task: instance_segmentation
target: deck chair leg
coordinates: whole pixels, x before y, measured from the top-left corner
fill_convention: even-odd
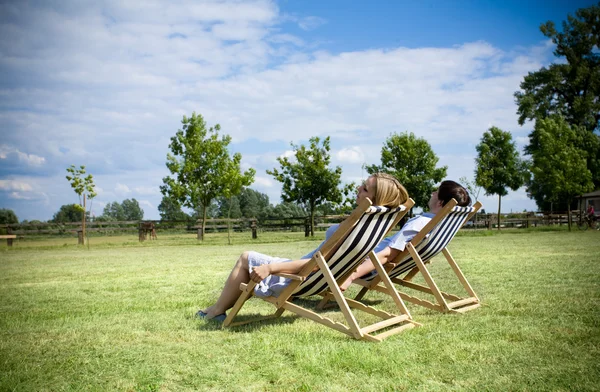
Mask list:
[[[448,262],[454,271],[458,278],[461,283],[470,296],[474,298],[479,302],[479,299],[469,283],[459,267],[448,250],[445,247],[442,251]]]
[[[316,309],[321,310],[325,309],[327,305],[334,297],[332,293],[328,291],[324,296],[323,294],[323,298],[316,307]]]
[[[419,272],[419,268],[418,267],[414,267],[407,273],[403,279],[403,280],[410,281],[411,281],[414,276]]]
[[[357,339],[362,339],[363,335],[357,321],[352,312],[345,298],[325,260],[319,251],[316,256],[316,261],[320,268],[324,277],[328,284],[332,294],[344,316],[353,335]]]
[[[252,296],[255,285],[256,287],[256,282],[251,282],[247,284],[242,283],[240,286],[241,292],[236,302],[224,321],[221,327],[227,327],[230,325],[237,314],[246,301]]]
[[[402,314],[407,315],[410,319],[412,318],[408,309],[398,293],[380,261],[378,259],[375,253],[372,250],[369,257],[375,267],[383,285],[386,288],[385,292],[392,297],[397,307],[401,312]],[[367,288],[363,288],[361,292]]]
[[[363,287],[354,299],[354,300],[359,301],[360,301],[369,290],[369,288],[367,287]]]
[[[409,252],[413,258],[419,270],[422,274],[427,284],[430,288],[434,296],[440,305],[443,307],[444,311],[450,311],[446,301],[434,281],[418,253],[412,244],[408,242],[407,247]]]

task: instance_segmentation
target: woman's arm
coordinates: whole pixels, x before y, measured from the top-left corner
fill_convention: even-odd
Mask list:
[[[311,260],[309,259],[302,259],[288,262],[265,264],[253,268],[249,278],[257,283],[264,279],[270,275],[275,275],[279,273],[287,273],[294,274],[300,272],[305,265]]]

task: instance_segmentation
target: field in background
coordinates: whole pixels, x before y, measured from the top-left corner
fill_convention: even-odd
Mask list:
[[[600,365],[600,232],[506,230],[499,234],[494,231],[477,231],[459,235],[449,247],[485,306],[464,315],[446,315],[409,305],[415,319],[425,325],[376,344],[356,341],[310,321],[285,313],[280,319],[222,331],[216,324],[192,318],[195,311],[213,302],[238,255],[247,248],[274,255],[298,256],[314,248],[323,237],[306,241],[302,233],[270,233],[253,242],[246,233],[234,238],[234,246],[227,246],[227,234],[210,234],[202,245],[192,236],[159,236],[158,240],[139,243],[136,236],[92,237],[90,249],[76,246],[77,238],[57,238],[16,241],[12,250],[0,245],[0,390],[162,391],[199,390],[423,390],[597,390]],[[441,257],[431,267],[439,285],[450,291],[459,288]],[[268,313],[272,307],[255,299],[247,304],[242,314]],[[371,304],[386,310],[393,310],[391,301],[376,294],[366,297]],[[326,315],[338,318],[336,312],[329,310]]]

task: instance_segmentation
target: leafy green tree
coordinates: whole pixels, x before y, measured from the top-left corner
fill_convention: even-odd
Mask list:
[[[575,196],[594,190],[594,185],[592,179],[592,174],[587,167],[586,159],[587,151],[578,147],[581,143],[581,138],[589,137],[590,133],[581,127],[570,127],[566,120],[558,116],[551,118],[537,120],[534,130],[530,136],[530,148],[525,151],[531,156],[530,169],[531,174],[527,182],[529,192],[536,192],[538,197],[544,197],[547,201],[556,202],[562,199],[566,202],[569,219],[569,230],[571,227],[571,204]]]
[[[475,184],[481,186],[485,191],[486,195],[498,195],[498,230],[500,230],[501,214],[501,197],[508,194],[507,187],[515,191],[525,183],[525,165],[521,159],[514,143],[510,132],[505,132],[496,127],[491,127],[488,131],[484,132],[480,142],[476,147],[478,154],[475,160],[476,164],[475,179]]]
[[[282,183],[282,201],[287,202],[297,202],[307,206],[310,214],[311,235],[314,235],[314,215],[317,207],[327,201],[338,203],[342,202],[342,192],[339,188],[342,170],[339,166],[334,169],[330,169],[330,137],[325,138],[321,146],[319,137],[311,137],[310,142],[310,147],[291,145],[294,151],[295,163],[286,157],[277,157],[281,168],[266,171],[278,181]]]
[[[210,207],[217,197],[224,195],[226,185],[225,181],[226,175],[231,165],[231,158],[228,151],[228,146],[231,141],[231,137],[226,135],[219,137],[220,125],[208,128],[202,116],[194,112],[190,118],[184,116],[182,122],[182,130],[178,130],[172,139],[169,147],[171,151],[167,156],[167,167],[173,176],[164,177],[161,192],[165,195],[176,200],[181,204],[194,210],[201,210],[203,223],[203,227],[199,238],[203,241],[208,209],[202,206]]]
[[[82,165],[78,168],[72,165],[66,169],[69,174],[66,177],[72,187],[78,195],[80,200],[80,204],[82,207],[81,213],[82,225],[82,233],[83,243],[87,242],[86,227],[86,217],[90,214],[86,210],[86,196],[90,201],[96,196],[95,187],[93,180],[93,176],[90,174],[86,176],[85,166]],[[91,204],[90,209],[91,211]]]
[[[579,139],[577,147],[587,152],[586,164],[592,175],[592,179],[596,187],[600,187],[600,149],[598,145],[598,132],[600,117],[600,53],[598,49],[600,45],[600,4],[577,10],[574,16],[568,15],[562,26],[562,31],[558,31],[553,22],[549,21],[540,26],[540,31],[556,45],[554,55],[561,61],[528,74],[521,84],[521,90],[514,93],[518,108],[519,122],[522,126],[526,120],[542,119],[555,115],[562,116],[570,126],[579,126],[574,130],[586,129],[592,136]],[[540,208],[540,199],[538,190],[530,187]],[[533,153],[536,146],[531,144],[527,149]]]
[[[144,213],[143,209],[141,208],[138,201],[134,198],[130,199],[125,199],[121,204],[124,214],[125,220],[129,221],[142,220]]]
[[[235,153],[224,175],[223,181],[224,179],[223,195],[229,202],[229,207],[227,213],[227,218],[231,220],[232,197],[239,195],[245,187],[249,186],[254,180],[255,170],[251,168],[244,173],[241,172],[240,164],[241,162],[241,154]],[[228,242],[231,246],[231,222],[228,222]]]
[[[164,195],[161,202],[158,206],[158,210],[163,221],[187,221],[191,219],[189,215],[182,211],[180,204],[176,201]]]
[[[447,166],[436,167],[439,160],[426,140],[422,138],[418,138],[412,133],[405,132],[401,134],[392,134],[385,142],[381,152],[381,165],[368,165],[364,167],[370,175],[379,172],[388,173],[396,177],[406,188],[410,196],[415,202],[415,207],[427,207],[431,194],[435,189],[435,185],[445,177],[447,172]]]
[[[126,221],[125,212],[122,205],[119,202],[115,201],[107,203],[103,210],[102,219],[108,221]]]
[[[240,207],[243,217],[248,218],[257,218],[263,214],[263,210],[268,209],[270,205],[268,196],[265,194],[254,190],[250,188],[244,188],[239,197],[240,203]]]
[[[229,198],[222,196],[218,198],[217,202],[219,210],[218,217],[223,218],[228,216],[232,219],[237,219],[242,218],[242,212],[240,206],[240,200],[239,196],[232,196]]]
[[[15,224],[19,223],[17,216],[12,209],[7,209],[4,208],[0,209],[0,224]]]
[[[282,202],[275,206],[271,206],[263,211],[261,218],[268,218],[266,217],[275,218],[290,218],[303,217],[307,215],[306,211],[299,205],[295,203],[289,202]]]
[[[83,212],[83,207],[78,204],[68,204],[66,205],[62,205],[59,210],[53,216],[52,222],[57,223],[70,223],[79,221]],[[89,216],[89,212],[85,214]]]
[[[556,113],[563,116],[569,124],[582,126],[589,131],[597,130],[600,119],[600,54],[598,50],[600,43],[600,5],[594,5],[588,8],[582,8],[576,11],[575,17],[569,15],[562,26],[562,32],[557,31],[553,22],[549,21],[539,26],[542,34],[551,39],[556,46],[554,53],[556,57],[563,59],[562,61],[529,73],[521,84],[521,91],[515,93],[516,102],[518,106],[519,122],[522,126],[526,120],[541,119]]]

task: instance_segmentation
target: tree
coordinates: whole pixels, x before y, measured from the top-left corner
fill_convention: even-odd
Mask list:
[[[255,170],[251,168],[243,174],[241,171],[240,165],[241,159],[241,154],[235,153],[226,170],[223,180],[224,180],[223,195],[229,202],[229,207],[227,213],[227,218],[231,220],[231,215],[232,197],[240,194],[244,188],[250,185],[254,180]],[[231,246],[231,222],[228,221],[228,242]]]
[[[508,194],[507,187],[515,191],[524,184],[525,178],[525,166],[523,162],[520,158],[511,134],[496,127],[491,127],[488,131],[484,132],[480,142],[476,147],[478,154],[475,160],[476,164],[475,179],[475,184],[481,186],[485,191],[486,195],[498,195],[498,230],[500,230],[501,197]]]
[[[245,188],[241,193],[239,197],[240,203],[240,207],[243,217],[248,218],[256,218],[263,214],[263,211],[270,207],[269,198],[266,194],[254,190],[250,188]]]
[[[555,63],[528,74],[520,85],[521,89],[514,94],[518,106],[519,124],[523,125],[526,120],[537,120],[556,115],[562,116],[568,124],[586,129],[595,138],[589,138],[576,147],[587,151],[587,167],[592,174],[592,178],[596,187],[600,186],[600,148],[598,148],[598,132],[600,117],[600,53],[598,49],[600,45],[600,4],[577,10],[574,17],[569,15],[562,25],[562,31],[557,30],[553,22],[549,21],[540,26],[540,31],[556,45],[554,55],[561,59],[560,63]],[[528,150],[532,153],[535,146],[530,145]]]
[[[80,204],[82,207],[81,215],[82,223],[82,235],[83,245],[87,241],[86,228],[86,205],[86,197],[91,200],[96,196],[95,187],[93,180],[93,176],[90,174],[86,176],[85,166],[82,165],[78,168],[73,165],[66,169],[69,174],[66,177],[72,187],[78,195],[80,200]],[[91,211],[91,204],[90,209]]]
[[[163,221],[186,221],[192,219],[189,215],[182,211],[179,203],[175,200],[164,195],[161,202],[158,206],[158,210]]]
[[[565,119],[557,115],[552,118],[537,120],[534,130],[530,136],[530,148],[525,151],[531,156],[530,169],[531,175],[527,182],[528,191],[537,193],[538,197],[544,197],[547,201],[556,202],[562,199],[567,202],[569,229],[571,228],[571,204],[574,197],[580,194],[593,190],[594,186],[591,173],[586,164],[587,152],[579,147],[582,138],[590,136],[589,132],[581,127],[570,127]]]
[[[386,141],[381,151],[381,164],[364,166],[368,173],[384,172],[393,175],[405,186],[410,196],[415,202],[415,207],[426,207],[430,198],[431,193],[435,190],[435,185],[445,177],[447,172],[447,166],[436,168],[439,160],[426,140],[422,138],[418,138],[412,133],[405,132],[401,134],[392,134]]]
[[[202,116],[194,112],[190,118],[184,116],[182,121],[183,129],[177,131],[169,146],[171,152],[167,154],[167,167],[173,176],[164,177],[161,192],[184,206],[197,210],[202,209],[203,224],[199,239],[203,240],[208,209],[201,206],[210,206],[217,197],[224,195],[225,178],[231,164],[228,147],[232,137],[225,135],[219,138],[220,124],[208,129]]]
[[[310,142],[310,147],[291,145],[294,151],[295,162],[290,161],[287,157],[277,157],[281,169],[266,170],[271,175],[278,181],[282,183],[282,201],[287,202],[296,202],[307,205],[310,215],[311,236],[314,236],[314,215],[316,207],[327,201],[338,203],[342,201],[342,193],[339,188],[342,169],[338,166],[333,170],[329,168],[330,160],[330,138],[326,136],[321,146],[319,137],[311,137]]]
[[[144,212],[135,198],[130,199],[125,199],[121,204],[124,214],[125,220],[130,221],[142,220],[143,218]]]
[[[118,202],[116,201],[111,203],[111,202],[107,203],[103,210],[102,218],[108,221],[126,221],[125,212],[123,206]]]
[[[15,224],[19,223],[17,216],[12,209],[8,209],[2,208],[0,210],[0,224]]]
[[[569,15],[562,26],[563,32],[557,31],[553,22],[549,21],[540,26],[540,31],[556,45],[554,55],[559,58],[563,58],[567,61],[543,67],[538,71],[529,73],[521,84],[522,91],[515,92],[516,102],[518,106],[519,124],[523,125],[526,119],[530,120],[544,118],[554,114],[562,115],[570,125],[584,126],[589,132],[597,129],[600,115],[600,55],[597,50],[600,45],[600,5],[595,5],[588,8],[582,8],[576,11],[575,17]]]
[[[68,223],[80,221],[83,208],[80,204],[68,204],[66,205],[62,205],[59,210],[53,216],[52,222],[57,223]],[[90,214],[86,212],[86,216]]]

